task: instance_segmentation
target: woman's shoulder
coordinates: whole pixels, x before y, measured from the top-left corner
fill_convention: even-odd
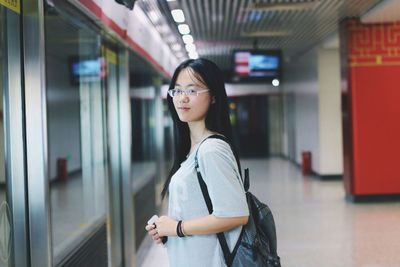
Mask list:
[[[220,139],[214,138],[208,138],[200,145],[199,149],[199,153],[200,155],[204,154],[213,153],[224,153],[222,154],[228,153],[232,153],[231,150],[230,145],[225,141]]]

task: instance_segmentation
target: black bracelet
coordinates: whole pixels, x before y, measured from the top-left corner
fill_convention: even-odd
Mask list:
[[[176,232],[178,237],[185,237],[185,236],[182,231],[181,224],[182,224],[182,220],[178,221]]]
[[[183,220],[180,226],[180,230],[181,232],[184,236],[188,236],[187,235],[184,231],[184,227]]]

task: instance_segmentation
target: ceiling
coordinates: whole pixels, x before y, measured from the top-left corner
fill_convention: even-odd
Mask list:
[[[199,56],[214,60],[223,70],[229,70],[231,63],[231,52],[235,49],[282,49],[286,61],[303,53],[315,45],[323,41],[337,32],[339,22],[345,17],[360,17],[383,0],[174,0],[141,0],[137,3],[143,7],[146,13],[153,12],[149,18],[160,30],[159,23],[167,23],[170,27],[170,32],[161,32],[165,36],[173,34],[172,41],[180,43],[184,53],[184,46],[179,33],[170,13],[172,9],[179,8],[183,10],[187,23],[190,27]],[[155,14],[161,16],[155,23],[154,18]]]
[[[381,1],[378,5],[376,5],[367,12],[361,17],[361,22],[364,23],[387,23],[396,21],[400,21],[400,1],[396,0],[383,0],[385,1]]]

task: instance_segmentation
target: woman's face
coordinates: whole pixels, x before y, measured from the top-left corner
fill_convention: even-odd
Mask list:
[[[188,95],[184,93],[177,95],[173,97],[173,103],[180,120],[183,122],[194,122],[204,120],[206,116],[208,110],[211,103],[210,91],[205,91],[197,95]],[[205,84],[197,79],[194,75],[192,69],[185,68],[181,71],[178,76],[176,81],[175,88],[185,92],[192,91],[201,91],[209,89]]]

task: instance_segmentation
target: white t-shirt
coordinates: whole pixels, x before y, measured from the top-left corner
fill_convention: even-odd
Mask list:
[[[213,206],[213,214],[217,217],[233,217],[248,216],[249,213],[244,190],[239,173],[235,158],[230,148],[229,144],[219,139],[211,138],[204,141],[201,145],[198,152],[198,159],[200,170],[202,177],[206,184]],[[197,146],[172,177],[169,187],[169,216],[176,220],[187,220],[210,215],[203,197],[196,173],[194,160]],[[195,235],[182,238],[176,237],[169,237],[166,245],[171,267],[213,267],[226,266],[221,248],[216,234],[209,235]],[[238,239],[242,227],[238,227],[224,233],[230,250],[232,251]]]

